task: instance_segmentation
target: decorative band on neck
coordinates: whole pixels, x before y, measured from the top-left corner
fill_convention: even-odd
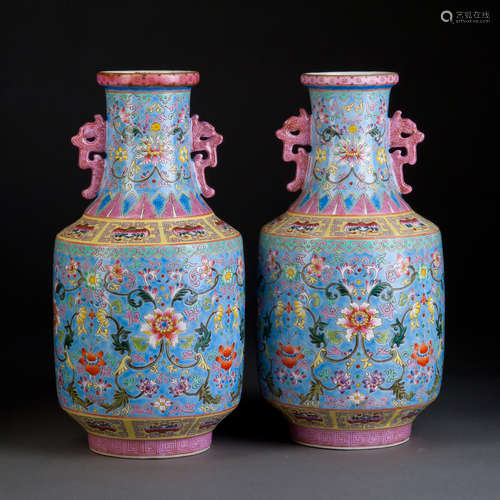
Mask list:
[[[195,71],[184,71],[138,70],[136,71],[101,71],[97,73],[97,82],[101,85],[105,86],[120,87],[124,86],[129,87],[187,87],[197,85],[200,79],[199,73]]]
[[[398,74],[393,72],[321,72],[315,73],[311,72],[302,74],[300,79],[302,84],[311,87],[340,87],[377,86],[389,86],[394,85],[398,82],[399,78]]]

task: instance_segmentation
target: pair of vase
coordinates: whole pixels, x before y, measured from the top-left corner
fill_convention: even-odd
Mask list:
[[[209,449],[214,428],[238,405],[242,388],[244,340],[244,262],[241,234],[215,215],[204,200],[215,193],[205,180],[205,169],[217,165],[217,147],[223,140],[211,125],[189,114],[190,88],[199,82],[198,72],[187,71],[98,72],[97,81],[106,89],[107,121],[98,115],[71,140],[79,149],[79,166],[92,172],[91,186],[82,192],[85,198],[95,199],[78,221],[61,231],[56,238],[54,265],[54,340],[58,398],[63,409],[87,430],[91,451],[119,457],[156,458],[189,455]],[[345,449],[390,446],[407,441],[414,418],[438,396],[441,380],[444,340],[444,289],[441,241],[438,228],[412,211],[399,195],[412,190],[403,180],[402,165],[416,162],[416,145],[424,139],[413,123],[396,112],[390,120],[387,113],[390,88],[399,81],[397,73],[306,73],[301,78],[311,95],[312,115],[301,110],[276,133],[284,145],[283,159],[296,162],[296,176],[287,189],[303,192],[288,211],[263,227],[260,239],[258,297],[258,349],[259,379],[263,396],[286,416],[294,441],[313,446]]]

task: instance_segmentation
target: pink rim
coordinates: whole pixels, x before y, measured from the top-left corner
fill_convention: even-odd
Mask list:
[[[352,431],[316,429],[290,424],[290,430],[292,439],[300,444],[318,447],[348,449],[385,447],[403,443],[409,439],[411,432],[411,424],[393,428],[370,430],[358,430]]]
[[[398,73],[388,72],[327,72],[323,73],[321,72],[315,73],[311,72],[302,74],[300,79],[303,84],[307,86],[349,86],[372,85],[395,85],[399,79]]]
[[[171,457],[191,455],[203,452],[210,448],[213,433],[209,433],[192,437],[176,439],[152,440],[132,440],[108,438],[91,434],[88,435],[89,448],[93,451],[100,454],[125,458],[167,458]]]
[[[189,86],[198,85],[200,78],[199,73],[195,71],[154,71],[144,70],[142,71],[102,71],[97,73],[97,81],[100,85],[111,86],[133,86],[142,87],[163,86],[167,87],[178,86]]]

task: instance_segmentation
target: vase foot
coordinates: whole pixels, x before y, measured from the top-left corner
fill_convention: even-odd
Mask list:
[[[411,432],[411,424],[398,427],[383,429],[357,430],[333,430],[317,429],[290,424],[290,430],[292,439],[299,444],[308,446],[321,448],[349,450],[381,448],[395,446],[404,443],[409,440]]]
[[[198,454],[208,450],[212,441],[212,432],[205,434],[192,437],[176,439],[152,440],[138,440],[116,439],[88,434],[89,449],[98,454],[115,457],[124,458],[144,459],[163,458],[171,458],[180,457]]]

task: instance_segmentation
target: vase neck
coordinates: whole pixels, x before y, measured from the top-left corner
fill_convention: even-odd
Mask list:
[[[351,215],[380,214],[406,212],[410,209],[400,196],[396,179],[391,166],[389,135],[388,105],[391,86],[356,86],[317,87],[309,86],[312,112],[311,119],[311,151],[307,175],[301,195],[290,209],[295,212],[323,215]]]
[[[191,152],[190,87],[118,87],[106,86],[107,117],[106,132],[106,166],[99,194],[86,211],[87,215],[113,218],[142,219],[185,217],[212,213],[203,199],[195,176]]]

